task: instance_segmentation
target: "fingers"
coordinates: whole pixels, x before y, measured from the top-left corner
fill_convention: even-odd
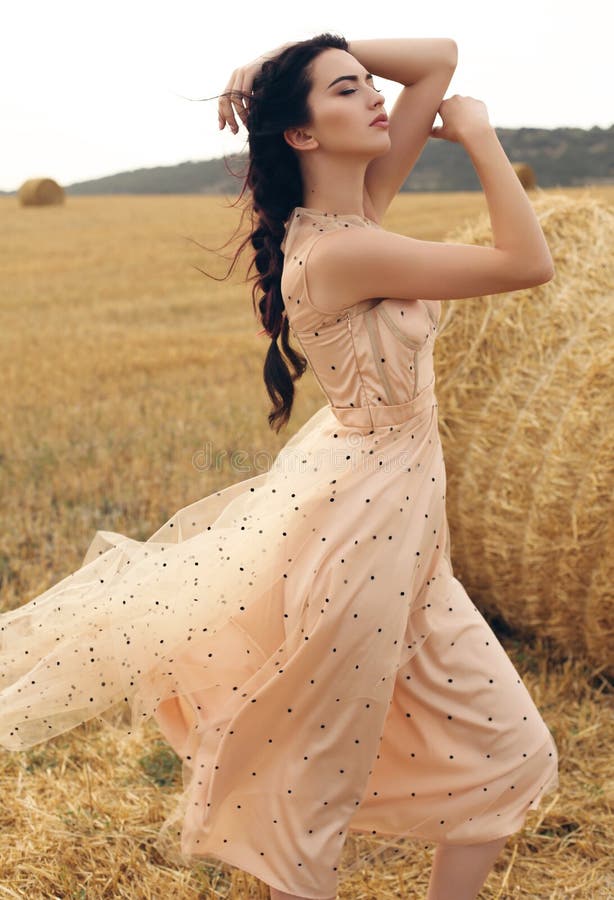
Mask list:
[[[218,110],[219,126],[221,130],[227,122],[232,132],[236,133],[238,129],[232,103],[233,102],[232,87],[228,87],[220,97]]]
[[[243,69],[238,69],[233,72],[230,80],[224,92],[220,96],[218,107],[218,123],[221,130],[227,122],[233,134],[238,132],[237,116],[245,126],[247,122],[247,103],[251,89],[252,77]]]
[[[218,108],[218,123],[221,130],[227,122],[234,134],[238,132],[237,116],[247,128],[247,119],[248,105],[251,97],[254,78],[262,63],[258,61],[234,70],[224,92],[220,97]]]
[[[241,120],[244,121],[245,110],[244,109],[243,100],[241,94],[241,81],[240,79],[231,97],[231,101],[234,111]],[[234,133],[239,131],[236,116],[233,115],[233,122],[231,126]]]
[[[241,120],[245,123],[245,112],[240,95],[237,94],[235,89],[231,89],[224,92],[220,97],[218,116],[219,126],[221,130],[227,122],[233,133],[238,133],[238,126],[235,111]]]
[[[247,116],[249,103],[252,91],[253,76],[248,72],[244,72],[241,88],[242,96],[241,98],[242,102],[240,112],[241,118],[244,125],[247,129]]]
[[[233,92],[236,90],[236,86],[238,70],[234,70],[228,83],[224,91],[220,96],[218,106],[218,117],[220,130],[227,123],[232,131],[236,133],[238,129],[233,107],[235,100]]]

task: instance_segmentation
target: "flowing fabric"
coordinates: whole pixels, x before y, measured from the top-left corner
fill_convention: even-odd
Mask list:
[[[145,542],[109,531],[97,531],[78,570],[15,610],[0,615],[0,744],[10,750],[24,750],[93,718],[124,708],[126,726],[132,733],[151,716],[182,761],[183,791],[159,832],[158,848],[173,863],[222,860],[249,872],[277,889],[317,900],[334,897],[340,876],[358,865],[341,856],[349,831],[387,837],[398,846],[417,839],[453,844],[477,843],[520,830],[527,812],[558,786],[557,751],[552,736],[508,655],[453,573],[445,505],[446,474],[438,428],[433,353],[441,304],[431,301],[369,300],[333,315],[315,306],[306,285],[306,261],[314,244],[339,227],[380,227],[362,217],[296,207],[286,227],[282,291],[292,332],[307,358],[328,401],[286,443],[267,472],[229,486],[179,510]]]

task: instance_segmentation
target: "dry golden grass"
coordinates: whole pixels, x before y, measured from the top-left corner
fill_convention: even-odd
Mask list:
[[[536,191],[530,195],[554,260],[557,275],[547,284],[514,292],[445,303],[435,349],[439,426],[447,469],[447,509],[456,575],[482,610],[501,617],[509,626],[521,625],[525,634],[551,637],[560,657],[583,656],[613,680],[614,600],[614,559],[611,554],[614,520],[610,515],[614,473],[614,408],[612,404],[614,364],[614,209],[598,197]],[[465,244],[492,246],[492,230],[487,215],[448,235],[446,239]]]
[[[198,273],[195,265],[222,276],[228,263],[199,249],[190,238],[217,249],[240,222],[223,197],[150,197],[68,198],[64,207],[20,208],[15,198],[0,198],[0,362],[4,386],[0,394],[0,598],[5,610],[24,603],[78,567],[95,530],[107,529],[145,540],[176,510],[204,495],[267,469],[279,447],[325,402],[310,371],[301,379],[290,427],[276,436],[265,423],[269,405],[261,373],[268,338],[257,337],[245,260],[229,282],[218,283]],[[0,750],[1,817],[0,848],[0,898],[268,898],[268,890],[254,878],[224,865],[191,870],[167,867],[151,845],[180,785],[178,762],[151,721],[137,742],[119,734],[98,719],[22,754]],[[553,733],[560,753],[561,789],[507,843],[480,896],[485,900],[516,898],[606,898],[614,895],[614,879],[608,871],[608,832],[611,826],[611,711],[606,682],[579,661],[550,663],[545,646],[498,632]],[[487,209],[482,194],[399,195],[383,225],[417,237],[436,239]],[[420,845],[403,862],[391,858],[341,883],[339,898],[418,899],[425,895],[432,850]],[[203,450],[220,459],[203,466],[198,455]],[[232,465],[230,454],[243,451],[242,466]],[[614,188],[594,193],[613,200]]]

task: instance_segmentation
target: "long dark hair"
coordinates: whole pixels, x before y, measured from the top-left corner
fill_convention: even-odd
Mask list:
[[[247,272],[255,265],[258,272],[252,290],[252,308],[271,340],[263,368],[264,381],[274,407],[268,415],[269,426],[277,432],[288,422],[294,399],[294,381],[301,377],[307,365],[305,357],[290,346],[289,327],[281,290],[281,279],[284,256],[280,246],[285,233],[284,226],[292,210],[303,203],[303,186],[298,160],[294,150],[286,141],[283,134],[284,129],[309,125],[312,115],[307,101],[312,85],[310,62],[326,48],[348,50],[348,42],[341,36],[324,33],[315,37],[293,44],[263,63],[261,70],[254,79],[251,96],[243,95],[246,101],[249,150],[248,170],[238,200],[248,188],[251,194],[252,231],[239,246],[224,280],[229,276],[245,246],[250,242],[255,252]],[[292,374],[277,345],[280,336],[282,349],[293,369]],[[258,304],[259,316],[256,312],[256,293],[263,292]]]

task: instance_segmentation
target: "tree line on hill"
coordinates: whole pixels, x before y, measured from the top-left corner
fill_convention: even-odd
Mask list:
[[[538,128],[494,129],[511,163],[524,163],[533,169],[537,185],[542,188],[614,183],[614,124],[607,129],[596,126],[590,129],[572,128],[542,129]],[[169,166],[161,166],[118,173],[95,179],[62,186],[68,195],[160,194],[223,194],[238,195],[247,169],[247,153],[199,161],[189,161]],[[481,190],[481,186],[468,155],[461,145],[431,138],[401,189],[405,192],[443,192]],[[6,195],[15,195],[16,191],[0,193]]]

